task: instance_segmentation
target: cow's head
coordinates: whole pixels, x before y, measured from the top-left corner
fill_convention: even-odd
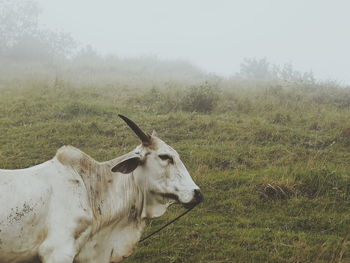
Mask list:
[[[143,190],[147,192],[147,217],[154,217],[162,215],[165,211],[167,206],[172,203],[177,202],[182,204],[186,207],[190,207],[196,205],[204,200],[199,188],[194,182],[191,177],[185,166],[181,160],[179,154],[171,147],[159,138],[155,131],[150,135],[145,133],[132,121],[124,116],[119,115],[137,135],[141,139],[142,143],[131,152],[125,155],[119,163],[112,168],[112,172],[118,172],[126,174],[133,173],[138,185],[142,186]]]

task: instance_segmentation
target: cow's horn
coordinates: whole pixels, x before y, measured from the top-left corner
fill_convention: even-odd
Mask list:
[[[126,123],[135,133],[141,140],[143,145],[148,146],[151,144],[151,140],[150,136],[143,132],[133,121],[126,117],[122,115],[118,114],[118,116],[126,122]]]

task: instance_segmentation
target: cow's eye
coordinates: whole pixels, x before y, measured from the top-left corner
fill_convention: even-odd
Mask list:
[[[173,159],[170,155],[164,154],[160,155],[159,154],[159,158],[163,160],[169,160],[170,163],[173,163]]]

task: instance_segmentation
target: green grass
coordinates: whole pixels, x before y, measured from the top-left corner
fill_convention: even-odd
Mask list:
[[[60,146],[70,144],[82,149],[98,160],[109,160],[132,149],[140,142],[117,116],[119,112],[135,120],[144,129],[151,132],[154,127],[161,137],[178,151],[194,179],[201,187],[206,199],[204,203],[177,222],[139,246],[136,252],[124,262],[237,262],[241,263],[250,262],[288,263],[297,262],[350,262],[350,242],[349,238],[350,218],[350,99],[349,92],[338,88],[316,87],[299,87],[283,88],[271,86],[254,88],[247,90],[240,86],[226,84],[214,89],[216,96],[209,109],[197,110],[208,113],[199,114],[195,112],[196,108],[203,96],[198,89],[186,91],[182,87],[168,92],[158,87],[145,90],[114,85],[98,87],[76,87],[63,82],[55,86],[39,81],[4,87],[0,90],[0,167],[10,169],[28,167],[45,161],[52,157]],[[171,207],[163,217],[148,222],[146,233],[151,232],[180,213],[182,208]],[[188,98],[199,93],[197,98]],[[184,106],[182,98],[186,98]]]

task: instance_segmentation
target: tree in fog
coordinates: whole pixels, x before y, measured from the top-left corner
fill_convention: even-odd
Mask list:
[[[301,72],[294,69],[292,63],[287,63],[281,66],[272,64],[269,63],[266,58],[261,59],[251,58],[245,58],[240,67],[240,71],[238,76],[244,79],[249,80],[260,82],[261,81],[272,81],[272,80],[281,82],[309,84],[315,84],[315,79],[312,71],[306,72]]]
[[[277,78],[282,80],[286,82],[302,83],[307,84],[313,84],[315,83],[315,79],[312,71],[306,72],[302,72],[295,70],[292,64],[291,63],[287,63],[280,67],[274,65],[273,70],[274,74]]]
[[[68,56],[75,46],[75,44],[72,38],[69,34],[61,33],[57,33],[49,30],[43,29],[38,26],[38,21],[41,11],[39,4],[32,0],[0,0],[0,55],[1,57],[13,60],[51,60],[55,58]]]
[[[243,62],[241,63],[240,68],[240,76],[247,79],[260,81],[265,80],[270,80],[271,78],[270,64],[265,58],[261,59],[251,58],[245,58]]]

